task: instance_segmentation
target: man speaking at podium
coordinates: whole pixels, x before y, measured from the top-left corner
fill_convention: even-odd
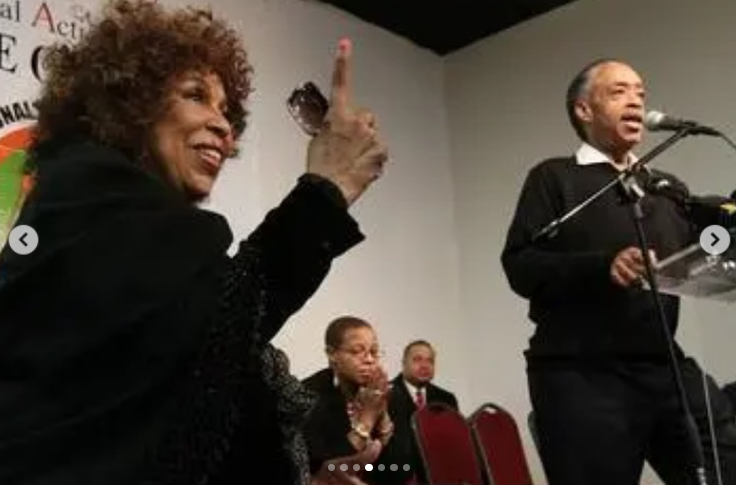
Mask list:
[[[539,439],[540,453],[550,485],[638,485],[646,459],[667,485],[694,484],[695,472],[663,331],[651,294],[640,287],[646,271],[635,228],[631,203],[623,186],[615,186],[544,238],[535,238],[541,229],[585,200],[637,160],[632,151],[642,140],[646,87],[635,69],[617,60],[599,60],[585,67],[570,83],[565,104],[572,126],[582,142],[574,156],[551,158],[534,165],[525,180],[501,258],[511,289],[530,301],[529,318],[537,325],[526,354],[529,390]],[[646,194],[641,201],[644,227],[654,258],[663,258],[695,241],[697,235],[681,204],[670,198]],[[661,295],[667,323],[673,335],[678,325],[679,301],[675,296]],[[657,171],[656,175],[681,186],[674,176]],[[692,414],[705,417],[704,403]],[[682,362],[685,356],[679,346],[674,350]],[[646,187],[644,170],[637,186]],[[706,460],[712,466],[711,455],[706,449]]]

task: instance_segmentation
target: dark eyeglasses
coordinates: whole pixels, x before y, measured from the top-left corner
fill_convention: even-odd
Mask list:
[[[315,136],[323,126],[329,106],[329,102],[314,83],[310,82],[306,82],[302,86],[295,89],[291,94],[287,100],[287,108],[292,117],[303,130],[310,136]]]

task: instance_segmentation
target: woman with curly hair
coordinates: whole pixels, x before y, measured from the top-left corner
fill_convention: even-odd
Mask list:
[[[236,33],[204,9],[165,10],[154,1],[116,0],[75,47],[56,46],[46,57],[47,78],[37,105],[39,115],[30,152],[35,184],[15,224],[33,226],[40,238],[36,251],[22,256],[6,246],[0,256],[0,477],[2,485],[179,485],[247,483],[302,484],[310,480],[300,427],[314,400],[289,373],[287,357],[268,343],[290,317],[310,298],[328,272],[332,261],[364,238],[347,209],[380,175],[388,153],[379,139],[373,114],[351,108],[349,96],[349,43],[341,43],[336,57],[330,105],[324,124],[308,145],[305,173],[286,197],[229,258],[232,234],[224,218],[194,205],[208,194],[246,126],[245,102],[251,90],[251,65]]]

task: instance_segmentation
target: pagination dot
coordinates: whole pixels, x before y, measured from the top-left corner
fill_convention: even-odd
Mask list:
[[[398,465],[394,464],[390,465],[391,472],[392,471],[397,471],[398,469]]]
[[[366,464],[365,467],[366,471],[372,471],[373,467],[373,465],[371,464]]]
[[[378,470],[380,471],[384,471],[385,467],[385,465],[381,464],[378,465]]]
[[[403,470],[405,471],[409,471],[411,467],[410,466],[409,464],[404,464],[403,466]]]
[[[330,471],[334,471],[336,467],[335,466],[334,464],[329,464],[328,466],[328,470]]]

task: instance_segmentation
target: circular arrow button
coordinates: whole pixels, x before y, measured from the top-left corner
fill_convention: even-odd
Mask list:
[[[38,234],[32,227],[25,225],[18,225],[10,233],[8,240],[8,244],[13,251],[20,255],[26,255],[32,253],[37,248],[39,241]]]
[[[707,227],[701,232],[700,239],[700,244],[704,251],[712,255],[718,255],[723,253],[729,248],[731,241],[731,236],[727,229],[718,225],[712,225]]]

